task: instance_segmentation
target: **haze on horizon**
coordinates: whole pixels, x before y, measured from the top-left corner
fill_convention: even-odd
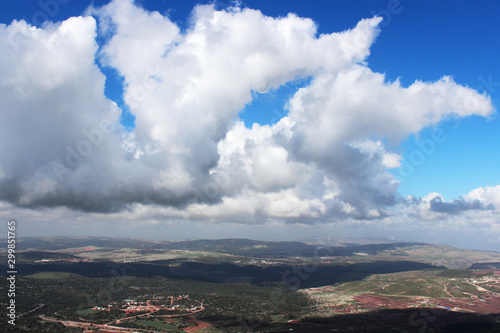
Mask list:
[[[14,10],[3,16],[0,26],[0,217],[18,220],[19,236],[78,235],[158,238],[162,239],[235,237],[270,240],[359,237],[374,237],[445,244],[487,250],[500,250],[499,120],[496,111],[498,87],[491,72],[465,76],[459,69],[470,63],[457,64],[457,72],[442,72],[422,57],[429,70],[412,80],[399,75],[397,66],[370,55],[380,39],[384,47],[392,41],[384,38],[384,29],[391,31],[417,7],[401,0],[396,8],[386,1],[376,3],[384,10],[361,16],[351,26],[325,31],[329,24],[297,13],[266,14],[278,10],[253,1],[193,5],[191,14],[175,13],[176,1],[158,8],[146,1],[112,0],[81,9],[75,4],[31,8],[28,22]],[[36,22],[36,13],[43,13],[54,22]],[[441,56],[451,60],[462,55],[450,52]],[[462,39],[463,49],[475,37]],[[467,9],[458,7],[456,15],[465,15]],[[440,47],[430,39],[428,47]],[[322,8],[311,6],[319,16]],[[495,41],[494,29],[487,34]],[[487,83],[478,84],[478,76]]]

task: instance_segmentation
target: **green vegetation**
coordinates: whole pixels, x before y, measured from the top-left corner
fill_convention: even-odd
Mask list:
[[[149,320],[147,321],[135,321],[135,323],[141,326],[149,327],[153,327],[157,329],[163,330],[167,330],[171,332],[184,332],[176,326],[172,324],[167,323],[160,321],[155,321]]]
[[[37,279],[66,279],[71,277],[75,275],[71,273],[61,272],[40,272],[30,275],[25,276],[28,278]]]
[[[476,276],[472,271],[465,270],[451,269],[447,269],[449,270],[444,270],[440,272],[437,276],[441,277],[452,278],[472,278]]]
[[[188,294],[190,301],[177,303],[187,308],[202,301],[205,309],[193,315],[199,320],[208,323],[217,328],[224,328],[230,331],[232,326],[236,332],[242,322],[272,323],[271,314],[280,314],[288,320],[297,318],[308,313],[314,305],[307,295],[289,289],[284,286],[262,287],[238,283],[217,283],[156,277],[151,278],[143,277],[91,278],[75,275],[71,278],[52,279],[43,274],[47,278],[18,277],[18,292],[16,300],[18,314],[29,311],[37,304],[44,304],[43,308],[17,320],[17,326],[23,328],[23,332],[38,331],[29,329],[28,325],[42,325],[38,316],[44,314],[49,317],[77,321],[84,320],[95,323],[106,323],[113,320],[125,317],[125,313],[119,310],[105,311],[95,311],[90,308],[97,306],[106,307],[112,301],[120,302],[126,299],[137,299],[146,295],[178,296]],[[7,288],[7,279],[1,279],[0,287]],[[55,323],[45,323],[51,327],[63,326]],[[6,310],[4,306],[0,311],[1,315],[6,316]],[[177,314],[180,312],[172,312],[169,314]],[[52,332],[58,332],[54,327]],[[153,325],[159,325],[158,321]]]
[[[88,309],[84,309],[75,311],[76,314],[81,315],[95,314],[99,312],[96,310],[94,310],[91,308]]]
[[[423,270],[379,275],[373,275],[361,281],[349,282],[337,285],[335,289],[329,292],[338,293],[340,289],[343,292],[352,292],[357,294],[364,293],[368,293],[387,296],[396,296],[396,298],[417,296],[438,298],[443,297],[463,297],[464,292],[475,295],[480,294],[476,288],[463,279],[477,276],[470,271],[460,270]]]

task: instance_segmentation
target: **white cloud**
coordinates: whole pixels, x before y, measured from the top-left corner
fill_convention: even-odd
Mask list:
[[[313,223],[317,221],[348,221],[396,223],[404,218],[408,221],[450,221],[474,214],[488,225],[494,225],[500,199],[498,187],[478,189],[452,202],[446,202],[437,195],[421,199],[401,200],[397,192],[398,183],[388,171],[400,167],[401,156],[391,151],[383,142],[396,143],[449,117],[488,116],[494,111],[489,97],[456,83],[448,76],[434,82],[416,82],[405,88],[399,81],[388,82],[383,74],[373,72],[365,62],[378,33],[379,17],[362,20],[350,31],[318,35],[314,21],[291,14],[281,18],[268,17],[256,10],[235,8],[218,11],[212,6],[199,6],[194,9],[191,25],[184,33],[163,14],[145,11],[129,0],[115,0],[104,7],[88,10],[99,22],[90,16],[72,18],[61,23],[35,28],[20,20],[0,27],[0,99],[2,122],[0,133],[0,199],[20,207],[49,207],[57,214],[81,210],[105,220],[150,221],[154,223],[168,219],[184,219],[254,223],[266,221]],[[252,99],[252,92],[266,93],[296,79],[310,77],[310,84],[298,90],[287,104],[288,113],[274,125],[254,125],[250,129],[237,119],[239,113]],[[104,96],[105,79],[95,61],[100,61],[117,70],[125,82],[124,100],[136,119],[134,133],[127,133],[119,123],[119,109]],[[108,39],[98,55],[97,34]]]
[[[495,186],[491,186],[481,187],[474,190],[463,196],[463,200],[470,202],[476,201],[476,200],[480,202],[482,206],[486,207],[490,207],[500,212],[500,185]]]

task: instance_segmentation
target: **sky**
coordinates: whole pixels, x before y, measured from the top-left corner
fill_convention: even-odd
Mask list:
[[[19,236],[76,235],[163,238],[167,239],[241,237],[268,240],[360,237],[429,242],[486,250],[500,250],[500,120],[497,113],[500,97],[499,1],[302,1],[294,0],[258,1],[139,1],[7,0],[0,3],[0,218],[18,220]]]

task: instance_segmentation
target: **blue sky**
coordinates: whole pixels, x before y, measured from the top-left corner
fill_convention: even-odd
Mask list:
[[[500,1],[415,1],[409,0],[359,1],[345,0],[333,1],[265,0],[227,1],[164,1],[142,0],[135,3],[147,11],[158,11],[176,25],[182,34],[187,34],[195,19],[191,11],[198,4],[214,4],[215,10],[225,10],[232,5],[259,10],[265,15],[275,18],[285,17],[290,13],[313,20],[317,27],[317,37],[354,28],[360,20],[378,15],[384,19],[379,25],[380,31],[364,63],[372,72],[385,74],[386,84],[398,80],[405,89],[418,80],[428,83],[436,82],[444,76],[451,76],[458,85],[471,88],[490,97],[493,107],[498,110],[500,103],[500,76],[498,35],[500,31]],[[388,170],[399,182],[397,195],[403,197],[411,195],[422,198],[433,192],[439,193],[445,201],[451,202],[477,188],[492,187],[500,184],[500,121],[495,112],[488,117],[472,116],[448,119],[437,122],[399,140],[391,140],[383,137],[368,139],[381,140],[386,151],[400,155],[403,167]],[[38,1],[3,1],[0,5],[0,22],[8,25],[14,20],[24,20],[29,24],[44,28],[44,19],[56,22],[82,15],[90,4],[97,8],[106,5],[109,1],[44,0]],[[278,88],[262,93],[251,91],[252,100],[239,110],[235,119],[241,119],[250,131],[254,123],[261,125],[274,125],[287,115],[287,103],[300,88],[307,87],[314,81],[312,75],[285,82]],[[135,117],[129,111],[130,106],[125,101],[123,83],[129,73],[127,68],[105,66],[98,56],[95,60],[106,79],[105,96],[117,103],[122,113],[120,121],[129,133],[135,133]],[[102,52],[109,44],[110,38],[98,32],[97,41]],[[441,139],[435,140],[436,132]],[[93,14],[100,21],[99,14]]]

